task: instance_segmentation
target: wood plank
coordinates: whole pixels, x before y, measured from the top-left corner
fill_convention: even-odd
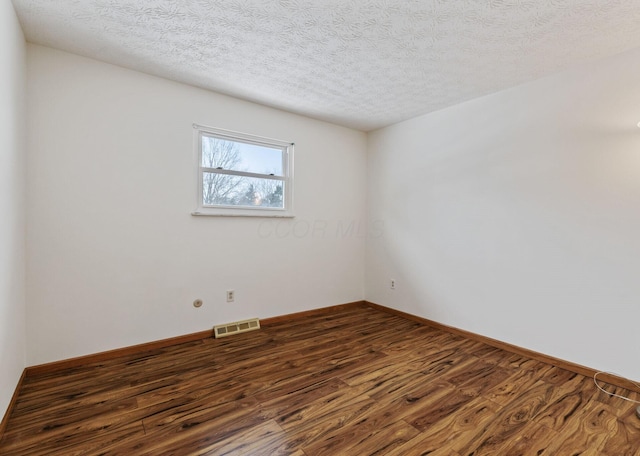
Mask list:
[[[598,370],[575,363],[501,341],[484,336],[468,331],[453,327],[431,320],[367,301],[366,304],[370,307],[385,312],[412,320],[431,327],[462,336],[469,339],[480,342],[511,353],[521,355],[528,358],[565,369],[577,374],[592,377]],[[633,381],[608,374],[604,374],[601,379],[615,385],[632,390],[637,389]]]
[[[497,384],[484,394],[487,398],[496,403],[505,406],[531,388],[537,383],[541,381],[537,375],[532,371],[526,370],[521,370],[511,373],[513,374],[503,381]]]
[[[459,408],[456,412],[425,426],[420,435],[389,453],[388,456],[398,456],[418,454],[423,454],[431,456],[449,456],[456,447],[462,447],[469,442],[483,426],[493,420],[500,407],[496,404],[482,397],[478,397]]]
[[[360,455],[374,455],[385,456],[395,448],[403,445],[420,433],[419,431],[403,421],[389,421],[388,415],[375,415],[344,427],[328,435],[311,445],[303,447],[305,454],[309,456],[334,455],[346,454],[350,453]]]
[[[273,421],[269,420],[259,425],[240,432],[232,436],[198,450],[200,454],[233,456],[262,455],[268,456],[272,455],[279,456],[307,456],[299,447],[299,442],[288,439],[285,432]]]
[[[519,410],[513,410],[507,407],[500,410],[489,423],[479,429],[475,436],[467,442],[464,442],[460,448],[454,447],[460,454],[484,455],[501,455],[504,448],[508,447],[514,442],[526,431],[525,427],[529,422]]]
[[[563,432],[564,428],[576,418],[582,411],[587,404],[592,401],[596,391],[591,379],[587,377],[576,375],[569,380],[553,388],[550,394],[546,395],[545,399],[545,403],[540,410],[533,418],[536,422],[545,426],[558,432]],[[543,377],[543,382],[547,383]]]
[[[614,432],[617,425],[617,418],[613,412],[605,405],[596,402],[592,402],[583,406],[578,414],[567,420],[565,425],[562,430],[563,438],[555,441],[549,446],[549,450],[550,454],[559,455],[576,455],[574,454],[586,455],[590,454],[597,455],[601,455],[599,448],[605,445],[609,435]]]
[[[457,387],[467,395],[476,396],[484,393],[510,376],[508,371],[492,364],[487,363],[482,360],[478,361],[466,367],[465,371],[454,375],[450,372],[442,376],[442,379],[447,381]]]
[[[13,412],[17,401],[18,395],[23,389],[23,385],[26,375],[26,370],[23,371],[19,379],[13,394],[1,421],[0,422],[0,440],[5,432],[8,422],[9,417]]]
[[[346,311],[366,307],[366,301],[356,301],[353,302],[304,311],[285,315],[265,318],[260,320],[261,322],[261,326],[275,326],[283,323],[287,324],[291,322],[299,323],[300,320],[308,317],[325,316],[332,313],[338,313],[342,314]]]
[[[606,438],[598,450],[600,455],[605,456],[616,456],[621,455],[640,456],[640,420],[635,415],[635,406],[634,409],[628,411],[626,415],[617,419],[613,425],[613,429],[608,433]]]
[[[349,389],[348,385],[336,378],[323,380],[310,384],[306,384],[299,387],[291,389],[273,396],[272,391],[259,393],[254,396],[260,403],[262,411],[271,418],[284,415],[287,410],[294,409],[299,409],[304,406],[315,401],[320,400],[330,395],[335,395],[340,389],[345,391]]]
[[[140,352],[128,352],[118,358],[101,358],[87,365],[74,365],[63,371],[48,370],[36,375],[26,375],[0,441],[0,455],[89,455],[288,454],[306,456],[321,454],[363,454],[448,456],[570,454],[639,456],[640,424],[633,405],[597,390],[590,377],[470,338],[359,304],[278,320],[256,331],[227,338],[193,340]],[[634,396],[634,391],[610,385],[609,391]]]
[[[327,397],[320,401],[315,401],[305,406],[286,411],[275,420],[286,432],[288,438],[301,444],[304,452],[307,453],[306,448],[320,442],[325,442],[351,424],[361,422],[369,417],[376,402],[366,397],[341,393],[338,397]]]
[[[54,448],[62,454],[67,454],[69,446],[78,446],[86,449],[88,443],[97,441],[108,442],[123,438],[122,433],[127,437],[141,434],[142,429],[140,421],[141,417],[136,412],[135,403],[128,403],[111,405],[97,409],[96,407],[88,408],[79,413],[68,416],[61,415],[52,420],[43,422],[39,421],[24,427],[10,427],[2,438],[2,448],[6,447],[7,454],[15,453],[20,454],[49,454],[50,448]]]
[[[209,330],[201,332],[160,340],[93,354],[86,355],[58,361],[27,367],[26,372],[27,377],[38,376],[44,374],[58,372],[80,366],[85,366],[89,364],[99,363],[123,357],[128,355],[141,353],[192,341],[197,341],[212,336],[212,330]]]
[[[547,428],[530,420],[526,425],[523,426],[514,442],[506,442],[500,454],[506,456],[540,455],[545,454],[554,454],[549,449],[552,443],[562,438],[554,431]]]
[[[437,400],[430,403],[429,406],[407,416],[406,421],[413,426],[423,432],[440,421],[448,418],[453,415],[462,407],[472,401],[475,398],[466,394],[459,390],[455,389],[448,394],[441,397]]]

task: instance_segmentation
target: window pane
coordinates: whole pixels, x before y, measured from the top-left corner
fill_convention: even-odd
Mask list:
[[[279,148],[274,148],[235,141],[227,140],[205,135],[202,135],[202,166],[212,168],[221,168],[227,170],[231,170],[263,174],[271,174],[277,176],[283,176],[283,150]]]
[[[205,206],[216,205],[220,205],[250,207],[259,207],[284,208],[284,181],[280,180],[265,179],[205,172],[203,175],[203,203]]]

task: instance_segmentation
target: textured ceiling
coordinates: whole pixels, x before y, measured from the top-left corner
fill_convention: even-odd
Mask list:
[[[586,0],[144,0],[13,0],[27,40],[256,102],[367,131],[509,87],[591,60],[640,46],[640,1]]]

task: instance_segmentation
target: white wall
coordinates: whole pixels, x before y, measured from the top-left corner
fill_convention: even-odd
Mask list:
[[[635,126],[640,119],[640,51],[634,51],[376,131],[369,135],[369,218],[384,224],[383,235],[372,237],[367,246],[366,296],[368,300],[594,368],[613,371],[640,380],[639,352],[640,304],[640,130]],[[397,279],[397,290],[389,290],[389,278]]]
[[[202,330],[218,323],[256,316],[261,318],[357,300],[363,298],[564,359],[640,379],[640,367],[633,358],[640,348],[636,335],[640,316],[640,131],[635,125],[640,118],[640,51],[631,52],[374,132],[367,137],[362,133],[301,117],[39,46],[28,45],[28,285],[28,364],[32,365]],[[296,142],[296,220],[193,217],[195,176],[192,152],[192,122]],[[364,198],[368,200],[370,237],[364,262]],[[236,290],[236,304],[225,303],[226,289]],[[190,305],[197,297],[206,302],[200,310]],[[387,287],[390,278],[397,279],[397,290]]]
[[[24,110],[25,70],[25,40],[11,4],[5,1],[0,3],[0,419],[3,417],[26,363],[25,252],[25,161],[24,132],[25,114]]]
[[[29,124],[28,194],[28,301],[28,363],[32,365],[209,329],[215,324],[253,317],[268,317],[364,299],[366,137],[364,133],[294,115],[44,47],[28,45]],[[295,220],[194,217],[196,176],[192,142],[192,122],[295,142]],[[226,304],[226,289],[235,289],[236,303]],[[204,300],[204,307],[196,310],[191,304],[196,297]]]

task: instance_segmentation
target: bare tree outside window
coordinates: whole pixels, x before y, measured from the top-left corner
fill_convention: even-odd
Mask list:
[[[237,199],[237,193],[242,182],[242,178],[238,176],[213,173],[204,173],[203,178],[203,203],[207,205],[234,205]],[[240,163],[239,149],[237,143],[220,139],[206,136],[202,138],[202,166],[209,168],[224,169],[235,169]]]
[[[294,143],[255,135],[193,124],[195,150],[198,162],[198,192],[197,209],[191,215],[258,217],[293,217],[293,165]]]
[[[283,203],[283,182],[276,180],[268,180],[264,179],[257,184],[255,189],[257,194],[260,199],[260,205],[267,207],[282,207]]]
[[[210,205],[282,208],[284,203],[283,194],[283,180],[244,176],[214,172],[203,172],[202,190],[203,204]],[[203,136],[201,140],[202,167],[214,170],[230,170],[242,172],[247,172],[247,167],[243,167],[242,156],[239,143],[209,136]],[[264,170],[264,176],[274,175],[268,170]]]

